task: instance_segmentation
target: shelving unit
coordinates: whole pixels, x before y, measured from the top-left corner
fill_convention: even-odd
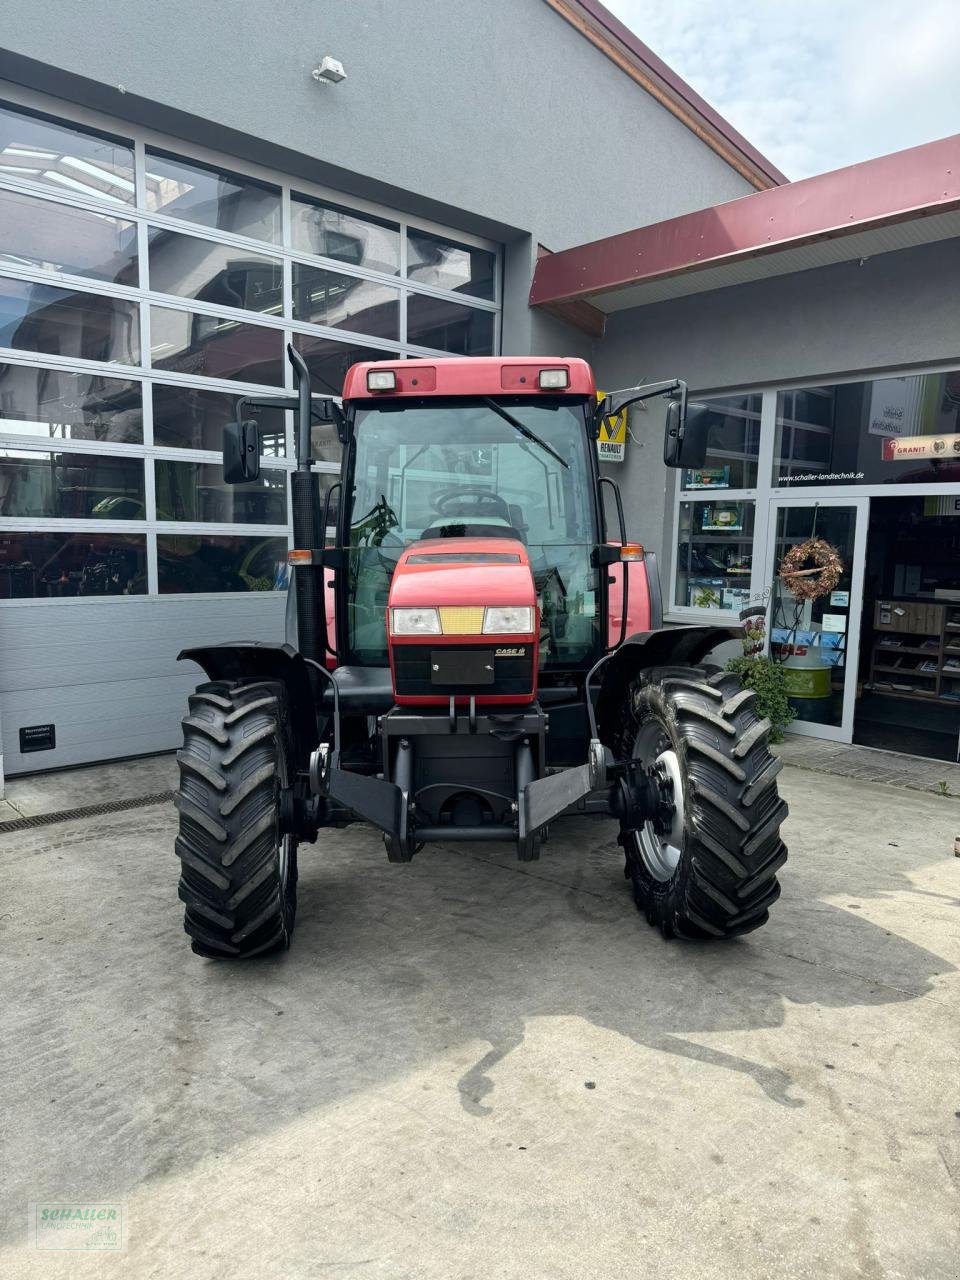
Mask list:
[[[870,684],[873,690],[887,696],[913,700],[960,704],[960,603],[907,600],[879,600],[875,606],[874,628],[879,638],[874,643],[871,657]],[[926,671],[920,669],[923,662],[931,665]]]
[[[683,605],[738,610],[748,602],[753,548],[753,504],[747,501],[712,499],[682,504],[679,539],[678,572],[684,594]],[[726,524],[720,521],[720,511],[728,517]]]

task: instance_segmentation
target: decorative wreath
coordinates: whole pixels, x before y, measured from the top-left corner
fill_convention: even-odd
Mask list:
[[[831,592],[840,580],[844,567],[837,549],[823,539],[814,537],[791,548],[782,559],[779,569],[779,579],[795,597],[802,600],[815,600]]]

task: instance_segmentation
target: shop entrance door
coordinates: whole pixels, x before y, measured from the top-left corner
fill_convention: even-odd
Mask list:
[[[869,498],[813,498],[777,497],[770,501],[765,577],[770,589],[769,644],[771,656],[786,663],[796,717],[790,731],[847,743],[852,741],[856,692],[866,533],[869,509]],[[810,602],[796,598],[777,577],[780,563],[789,549],[815,536],[836,548],[844,569],[833,591]]]

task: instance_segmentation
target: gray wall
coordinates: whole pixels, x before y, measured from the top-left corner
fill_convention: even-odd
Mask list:
[[[955,286],[960,274],[960,240],[952,240],[867,258],[861,267],[853,261],[620,312],[609,317],[606,337],[597,345],[594,360],[599,384],[608,387],[630,385],[641,371],[647,380],[679,375],[695,390],[753,389],[809,378],[873,373],[891,368],[960,360],[960,313]],[[628,442],[626,463],[609,470],[621,483],[630,533],[654,550],[669,550],[675,477],[662,465],[662,411],[632,416],[631,428],[643,447]],[[663,555],[664,589],[669,556]]]

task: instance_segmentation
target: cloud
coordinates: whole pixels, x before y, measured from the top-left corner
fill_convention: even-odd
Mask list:
[[[791,178],[799,178],[960,132],[960,78],[957,74],[956,36],[960,7],[954,0],[799,0],[605,0],[612,11],[739,130]]]

